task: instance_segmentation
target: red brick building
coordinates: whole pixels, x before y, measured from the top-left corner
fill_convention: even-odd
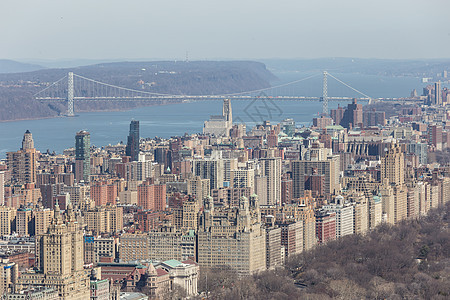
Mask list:
[[[325,243],[331,240],[336,240],[336,214],[333,212],[326,212],[320,210],[316,212],[316,234],[317,240],[319,244]]]

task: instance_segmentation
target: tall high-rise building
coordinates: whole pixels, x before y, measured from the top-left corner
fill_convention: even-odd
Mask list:
[[[281,228],[281,245],[284,246],[285,252],[285,256],[286,258],[294,254],[300,254],[303,250],[303,222],[304,221],[300,220],[296,222],[286,222],[278,224],[279,228]]]
[[[31,225],[32,219],[32,213],[31,209],[27,208],[21,208],[17,210],[16,221],[16,231],[18,235],[23,236],[27,236],[30,234],[29,229],[33,226]]]
[[[34,223],[35,235],[41,235],[46,233],[51,223],[54,215],[53,210],[46,208],[34,211]]]
[[[441,125],[437,125],[436,124],[428,126],[428,144],[433,145],[436,149],[437,150],[442,150],[442,140],[443,136],[442,133],[442,129],[443,129]]]
[[[330,115],[333,120],[335,124],[336,125],[340,125],[341,122],[344,116],[345,109],[338,104],[338,108],[334,109],[331,109]]]
[[[217,189],[223,187],[224,177],[224,163],[222,159],[217,159],[207,158],[209,159],[193,160],[193,173],[195,176],[199,176],[203,179],[210,179],[210,189]]]
[[[222,115],[214,115],[210,116],[210,120],[204,122],[203,134],[208,134],[218,136],[230,136],[230,131],[232,127],[232,114],[231,103],[229,99],[224,99],[223,104]]]
[[[237,188],[250,188],[250,194],[254,194],[254,185],[255,187],[254,180],[255,178],[254,173],[254,169],[234,169],[236,170],[231,170],[230,183],[230,187]]]
[[[281,242],[282,239],[281,234],[281,228],[270,227],[266,229],[266,269],[272,269],[276,267],[284,264],[285,258],[285,249],[283,249]],[[301,245],[301,249],[303,249],[303,245]]]
[[[232,112],[231,103],[230,99],[224,99],[223,104],[223,115],[229,123],[229,125],[232,125]]]
[[[339,189],[339,167],[340,165],[339,156],[333,155],[324,160],[320,160],[314,161],[306,160],[294,161],[292,162],[293,192],[293,198],[298,198],[304,196],[305,187],[305,183],[311,175],[315,174],[318,175],[324,175],[324,193],[330,194]]]
[[[108,205],[106,206],[98,206],[91,208],[84,212],[84,220],[87,230],[92,232],[95,236],[103,233],[109,233],[121,231],[123,227],[123,208],[119,206],[113,205]]]
[[[11,207],[1,206],[0,207],[0,235],[2,236],[6,235],[10,235],[12,231],[12,228],[13,222],[16,216],[16,209]]]
[[[403,184],[405,180],[404,169],[404,155],[401,148],[399,144],[391,143],[390,148],[386,150],[385,156],[381,158],[381,178],[385,178],[388,179],[388,184],[392,184],[397,185]]]
[[[19,285],[24,288],[31,288],[39,286],[52,287],[58,290],[59,295],[59,299],[83,300],[90,298],[89,283],[89,272],[83,269],[84,260],[83,231],[76,220],[70,204],[68,204],[66,218],[62,217],[58,204],[55,208],[53,222],[49,227],[48,232],[37,236],[36,239],[36,265],[39,271],[38,272],[32,271],[21,274],[19,278]]]
[[[281,157],[273,157],[271,158],[264,158],[260,160],[261,164],[261,175],[267,177],[267,183],[266,187],[267,191],[267,203],[260,203],[263,205],[276,205],[276,204],[280,205],[281,203]]]
[[[414,154],[418,157],[419,161],[419,163],[424,165],[427,164],[428,160],[428,153],[427,144],[425,143],[411,143],[409,144],[408,145],[408,149],[409,153],[413,153]],[[449,140],[448,143],[450,142]]]
[[[8,297],[4,295],[13,291],[13,287],[17,282],[19,272],[18,271],[18,264],[12,261],[11,261],[7,258],[1,258],[0,261],[0,268],[3,272],[0,272],[0,296],[4,299],[14,299],[12,298],[8,298]],[[16,299],[20,299],[18,298],[13,298]]]
[[[28,130],[27,130],[24,135],[22,143],[22,150],[33,149],[34,149],[34,143],[31,132]]]
[[[314,207],[314,201],[311,196],[311,192],[307,191],[305,197],[301,198],[301,203],[299,206],[299,214],[298,219],[303,222],[303,252],[311,249],[317,244],[316,231],[316,223]]]
[[[192,195],[199,203],[202,203],[204,197],[209,196],[210,196],[210,183],[209,179],[203,179],[198,176],[194,176],[196,177],[187,180],[187,191],[188,195]]]
[[[95,184],[92,184],[91,187],[90,195],[92,200],[94,201],[96,206],[100,206],[108,204],[115,204],[116,200],[118,196],[118,189],[117,185],[113,183],[103,182],[95,182]]]
[[[32,183],[36,182],[36,151],[34,147],[34,143],[32,138],[32,134],[27,130],[24,135],[22,143],[22,147],[19,151],[15,152],[7,152],[7,165],[11,172],[11,177],[13,182],[18,183]]]
[[[165,210],[166,206],[166,184],[152,184],[149,180],[139,185],[137,189],[138,191],[138,206],[142,207],[142,209],[147,210],[160,211]]]
[[[81,131],[76,134],[75,141],[76,139],[75,150],[75,178],[77,182],[83,181],[88,183],[90,180],[90,136],[89,132],[85,131]]]
[[[442,105],[442,99],[441,82],[439,81],[435,83],[434,92],[434,104],[438,105]]]
[[[132,120],[130,124],[130,128],[127,142],[126,151],[126,155],[131,157],[131,161],[138,161],[139,157],[139,149],[140,151],[139,144],[140,135],[139,130],[139,121]]]
[[[382,183],[380,190],[382,197],[383,216],[388,223],[395,224],[407,217],[407,188],[405,184],[405,176],[404,172],[405,166],[404,154],[399,144],[391,143],[390,147],[386,151],[385,156],[381,158],[381,173]]]
[[[386,124],[385,113],[384,111],[364,111],[363,114],[363,123],[364,127],[375,126],[381,125],[383,126]]]
[[[354,207],[349,203],[345,201],[343,197],[339,195],[335,198],[335,202],[323,206],[323,210],[332,213],[336,213],[336,238],[342,237],[346,235],[350,235],[354,233]]]
[[[322,244],[332,240],[336,240],[336,213],[323,210],[318,210],[315,215],[316,219],[316,231],[317,243]]]

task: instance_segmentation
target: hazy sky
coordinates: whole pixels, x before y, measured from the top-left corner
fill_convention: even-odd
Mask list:
[[[190,59],[241,58],[293,58],[338,57],[411,58],[450,58],[450,0],[242,0],[58,0],[0,0],[0,58],[15,59],[57,59],[80,58],[98,59],[135,58],[153,58],[184,59],[188,50]]]

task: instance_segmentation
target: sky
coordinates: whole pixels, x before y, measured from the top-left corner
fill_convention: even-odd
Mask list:
[[[0,59],[32,60],[94,59],[185,59],[187,53],[190,60],[237,59],[348,57],[409,59],[414,58],[450,58],[450,0],[237,0],[37,0],[0,0]]]

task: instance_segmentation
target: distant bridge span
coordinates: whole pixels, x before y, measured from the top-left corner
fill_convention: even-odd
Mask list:
[[[121,87],[98,81],[70,72],[65,76],[37,93],[34,96],[36,100],[45,102],[50,101],[67,101],[67,116],[74,116],[74,101],[133,101],[163,103],[176,103],[188,101],[213,101],[227,99],[235,101],[263,100],[278,101],[319,101],[323,103],[323,114],[328,114],[328,101],[337,101],[341,102],[350,101],[355,97],[332,97],[328,96],[327,78],[330,77],[362,96],[357,99],[370,102],[374,101],[393,101],[401,102],[410,101],[409,99],[397,98],[381,98],[375,99],[354,88],[325,71],[323,74],[323,92],[321,97],[297,96],[267,96],[265,92],[284,87],[304,81],[317,76],[313,75],[302,79],[276,86],[262,89],[230,94],[218,95],[177,95],[157,93],[137,90]],[[74,77],[77,77],[77,85],[74,85]]]

